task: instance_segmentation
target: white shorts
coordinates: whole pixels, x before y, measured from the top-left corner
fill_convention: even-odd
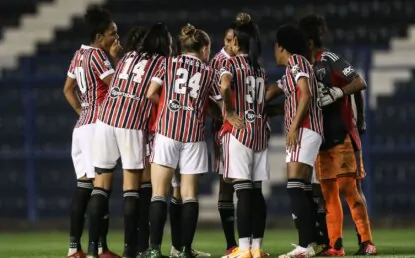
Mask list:
[[[293,162],[297,162],[306,164],[314,167],[315,162],[319,151],[320,146],[322,142],[322,136],[317,133],[307,128],[300,128],[299,133],[299,137],[300,147],[293,150],[286,150],[286,162],[288,163]]]
[[[179,168],[180,170],[180,174],[199,174],[208,172],[208,155],[207,146],[205,141],[199,142],[179,142],[160,134],[156,134],[154,141],[154,150],[150,159],[152,163],[169,167],[174,169]]]
[[[77,178],[78,179],[84,176],[88,178],[95,178],[95,173],[93,163],[93,138],[94,134],[95,124],[87,124],[77,128],[73,129],[72,143],[71,154]]]
[[[173,175],[172,179],[171,184],[173,188],[176,188],[181,186],[181,179],[180,170],[178,169],[176,169]]]
[[[94,139],[94,165],[96,168],[109,169],[114,169],[118,160],[121,156],[121,160],[123,169],[144,169],[146,149],[145,133],[141,130],[117,128],[106,124],[98,120],[96,124]]]
[[[236,179],[240,179],[254,181],[262,181],[269,180],[270,176],[270,171],[268,159],[268,150],[266,149],[262,151],[257,152],[247,147],[240,142],[231,134],[227,132],[222,138],[222,142],[224,157],[224,178]]]

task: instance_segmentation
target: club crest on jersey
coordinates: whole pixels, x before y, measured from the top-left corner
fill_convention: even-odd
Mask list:
[[[246,110],[245,113],[245,121],[249,122],[250,123],[254,122],[256,118],[262,118],[262,116],[261,115],[257,115],[254,110],[250,109],[251,110]]]
[[[317,79],[320,81],[322,81],[326,73],[326,72],[325,68],[320,68],[322,69],[318,69],[316,72]]]
[[[181,109],[187,111],[192,111],[194,110],[193,107],[189,106],[184,106],[180,105],[179,101],[177,100],[169,100],[168,105],[168,109],[172,112],[176,112],[180,110]]]
[[[104,62],[104,66],[105,65],[107,69],[112,69],[112,68],[111,64],[109,60],[105,60]]]
[[[293,66],[292,66],[290,70],[291,74],[295,77],[298,73],[300,70],[300,68],[298,64],[297,64]]]

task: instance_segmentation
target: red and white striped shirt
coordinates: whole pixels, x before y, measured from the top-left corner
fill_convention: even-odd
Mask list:
[[[159,55],[150,56],[146,53],[138,53],[134,50],[125,54],[123,58],[119,62],[112,80],[110,90],[102,104],[100,113],[98,119],[107,124],[119,128],[142,130],[147,130],[152,105],[151,101],[146,98],[146,96],[151,80],[160,69],[165,59],[165,58]]]
[[[221,99],[218,87],[219,79],[219,72],[203,62],[199,59],[190,55],[182,54],[175,57],[171,57],[167,58],[164,66],[152,80],[162,85],[159,108],[158,120],[156,128],[156,132],[177,141],[184,142],[197,142],[204,141],[205,137],[205,121],[206,105],[209,94],[216,99]]]
[[[100,49],[88,46],[82,45],[80,49],[76,51],[67,74],[71,78],[76,79],[78,86],[77,93],[81,103],[82,109],[81,114],[75,127],[79,127],[83,125],[94,123],[98,117],[99,107],[108,91],[108,87],[103,80],[103,79],[112,74],[114,70],[104,51]]]
[[[247,55],[239,55],[227,59],[225,66],[222,69],[222,74],[228,74],[232,75],[233,79],[231,87],[232,94],[233,106],[237,115],[245,120],[245,129],[237,129],[225,121],[221,131],[221,136],[225,133],[231,133],[240,142],[249,148],[255,151],[261,151],[267,148],[268,142],[268,118],[264,111],[265,104],[265,96],[267,81],[267,76],[264,68],[261,66],[254,68],[250,66]],[[226,117],[226,112],[224,108],[222,117]]]
[[[308,78],[309,82],[309,88],[312,95],[311,103],[309,105],[307,114],[304,120],[301,124],[301,127],[307,128],[323,136],[323,118],[322,111],[318,106],[317,102],[318,94],[318,87],[316,78],[312,66],[304,56],[294,54],[290,58],[286,70],[283,82],[278,84],[279,86],[284,92],[286,96],[284,109],[285,111],[285,125],[286,133],[288,134],[297,111],[298,102],[301,94],[300,90],[297,86],[298,80],[302,77]]]

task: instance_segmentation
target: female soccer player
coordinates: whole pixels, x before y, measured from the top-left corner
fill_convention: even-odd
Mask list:
[[[94,139],[94,164],[96,173],[95,186],[91,199],[90,224],[90,243],[94,243],[98,235],[100,228],[94,221],[103,215],[107,204],[106,197],[111,186],[113,173],[117,160],[121,158],[123,170],[124,225],[124,248],[123,257],[136,257],[137,237],[137,228],[139,211],[138,201],[139,181],[145,165],[147,128],[152,103],[145,97],[151,80],[164,62],[165,57],[171,53],[171,36],[164,24],[156,24],[149,31],[145,37],[140,52],[133,50],[124,55],[116,69],[110,90],[102,104],[96,127]],[[96,255],[96,248],[90,249],[89,255]]]
[[[88,28],[91,45],[84,45],[75,53],[70,66],[64,88],[64,93],[67,100],[80,117],[73,132],[72,147],[72,157],[77,177],[77,188],[71,204],[70,221],[70,244],[68,253],[68,257],[85,257],[85,253],[82,250],[80,240],[83,230],[85,213],[93,187],[93,182],[95,175],[92,157],[93,139],[95,124],[98,114],[98,109],[106,93],[114,71],[104,51],[109,52],[112,58],[116,60],[121,49],[118,40],[117,28],[115,24],[112,20],[109,12],[97,6],[90,6],[86,13],[85,18]],[[106,236],[108,232],[108,214],[104,214],[105,216],[100,217],[96,223],[102,223],[103,230],[99,240],[100,250],[100,254],[106,257],[120,257],[109,251],[106,242]]]
[[[155,103],[159,103],[159,111],[154,142],[154,149],[151,159],[151,178],[153,189],[153,195],[150,209],[151,247],[143,257],[149,257],[153,258],[162,257],[160,249],[167,212],[167,205],[166,201],[174,171],[179,167],[181,175],[181,195],[183,202],[181,214],[181,257],[193,257],[191,248],[197,224],[199,207],[197,197],[197,183],[198,175],[208,171],[208,162],[206,142],[204,141],[205,111],[205,105],[210,93],[214,99],[220,99],[217,86],[219,78],[219,74],[207,64],[210,53],[210,39],[206,33],[189,24],[181,29],[180,44],[181,54],[167,59],[165,65],[153,79],[147,96]],[[161,95],[157,94],[161,87]]]
[[[342,243],[342,233],[343,215],[342,206],[339,194],[344,196],[349,207],[358,232],[361,238],[360,248],[354,255],[376,255],[376,248],[373,244],[369,220],[364,197],[359,193],[356,180],[360,181],[364,176],[364,171],[361,159],[361,144],[358,129],[352,109],[351,94],[357,96],[356,103],[358,111],[358,124],[362,124],[363,117],[362,91],[367,87],[365,81],[347,61],[338,55],[323,49],[322,38],[327,29],[326,23],[323,18],[315,15],[310,15],[301,19],[299,23],[301,28],[307,37],[311,54],[314,70],[318,80],[321,84],[320,101],[323,107],[324,125],[324,141],[319,153],[316,164],[317,177],[320,181],[323,195],[325,200],[327,213],[327,227],[331,246],[321,254],[325,256],[341,256],[345,254]]]
[[[237,16],[234,34],[231,44],[231,48],[234,56],[227,59],[221,74],[221,86],[220,90],[224,101],[224,124],[220,132],[223,146],[224,158],[224,177],[232,182],[238,199],[237,208],[237,225],[239,236],[239,246],[229,254],[223,257],[235,258],[263,257],[262,246],[262,239],[264,235],[266,215],[266,206],[261,187],[261,182],[269,179],[269,169],[267,148],[268,140],[268,120],[264,111],[267,77],[265,71],[258,61],[261,51],[261,46],[259,36],[259,30],[248,14],[241,13]]]
[[[307,42],[300,29],[293,25],[284,25],[278,29],[276,35],[275,52],[275,56],[277,64],[286,66],[285,78],[278,85],[285,94],[285,123],[287,139],[286,143],[287,153],[286,159],[287,165],[287,176],[288,180],[287,187],[293,210],[292,214],[297,226],[299,238],[299,242],[295,249],[288,253],[279,257],[296,257],[301,256],[310,257],[316,255],[312,244],[313,238],[314,226],[311,222],[312,204],[312,193],[310,190],[313,167],[322,141],[323,128],[322,119],[322,113],[317,102],[318,90],[317,81],[314,75],[312,67],[305,57],[307,54]]]
[[[212,121],[213,149],[213,153],[212,166],[215,172],[220,175],[218,207],[223,231],[224,232],[227,245],[226,250],[227,254],[231,253],[233,249],[237,247],[235,236],[235,228],[234,224],[235,220],[235,206],[233,201],[234,191],[232,184],[224,181],[223,174],[223,162],[222,147],[220,142],[219,133],[223,123],[222,118],[213,118]],[[231,57],[231,44],[234,37],[234,32],[235,24],[233,23],[226,29],[224,41],[224,47],[211,59],[210,64],[214,69],[219,70],[223,68],[227,59]]]

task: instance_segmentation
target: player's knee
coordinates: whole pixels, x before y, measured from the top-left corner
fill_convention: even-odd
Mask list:
[[[342,177],[340,177],[337,179],[339,187],[339,193],[343,196],[349,196],[353,194],[355,192],[357,192],[356,183],[355,178],[346,176]]]

